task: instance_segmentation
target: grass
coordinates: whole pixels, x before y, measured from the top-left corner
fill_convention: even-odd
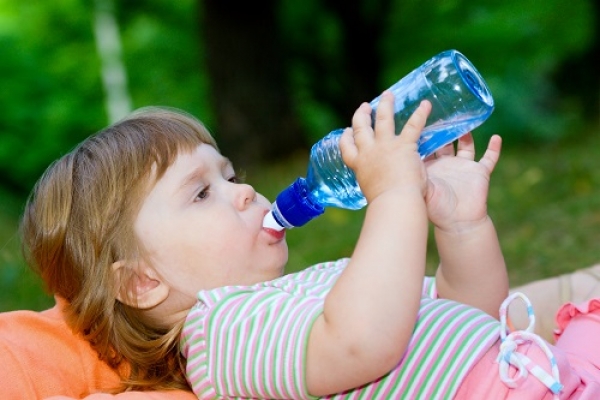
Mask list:
[[[492,179],[489,202],[489,212],[496,224],[509,270],[511,285],[517,285],[528,281],[571,271],[599,262],[600,224],[600,132],[596,126],[574,141],[537,147],[506,147]],[[24,308],[39,310],[52,304],[52,299],[44,293],[38,281],[24,265],[20,255],[17,231],[17,223],[22,201],[12,198],[6,193],[0,192],[0,311]],[[311,222],[306,227],[290,230],[287,236],[290,249],[288,272],[298,270],[314,263],[350,255],[358,236],[364,211],[352,211],[328,209],[323,216]],[[298,154],[284,162],[247,170],[248,181],[259,191],[271,199],[297,176],[305,174],[307,154]],[[433,272],[438,261],[434,243],[429,241],[428,271]]]

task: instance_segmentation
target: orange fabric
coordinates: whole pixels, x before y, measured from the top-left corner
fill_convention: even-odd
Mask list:
[[[67,325],[62,312],[63,301],[57,298],[57,304],[52,309],[41,312],[19,311],[0,313],[0,398],[8,400],[15,399],[44,399],[51,398],[55,400],[77,399],[98,400],[110,399],[129,400],[190,400],[196,398],[191,392],[177,391],[151,392],[127,392],[116,395],[101,394],[102,390],[117,387],[119,383],[119,378],[116,372],[98,358],[96,353],[84,339],[73,333]]]

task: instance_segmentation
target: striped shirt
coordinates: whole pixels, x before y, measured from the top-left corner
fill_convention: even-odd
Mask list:
[[[334,262],[318,264],[303,271],[251,286],[230,286],[199,292],[197,305],[189,313],[182,334],[181,350],[187,361],[187,377],[196,395],[202,399],[236,398],[291,399],[311,399],[306,387],[306,355],[311,325],[322,312],[325,297],[347,264],[348,258]],[[419,399],[451,399],[471,368],[499,337],[499,322],[480,310],[447,300],[438,299],[433,278],[425,278],[418,319],[404,357],[392,371],[370,384],[340,394],[324,397],[328,399],[381,399],[396,398]]]

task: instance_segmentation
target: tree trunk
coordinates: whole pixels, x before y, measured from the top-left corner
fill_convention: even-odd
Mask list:
[[[210,78],[211,97],[217,125],[213,130],[222,152],[236,163],[249,164],[268,158],[287,156],[305,142],[292,109],[291,95],[288,91],[285,57],[280,42],[276,17],[277,0],[254,2],[239,0],[203,0],[202,20],[207,68]]]
[[[379,79],[382,71],[381,55],[379,48],[390,8],[390,0],[326,0],[322,4],[337,16],[343,31],[342,38],[342,52],[343,62],[335,64],[341,69],[328,72],[339,81],[339,85],[345,89],[343,95],[335,98],[327,98],[327,94],[321,93],[340,115],[344,116],[349,123],[352,114],[362,101],[370,101],[378,95],[385,89]],[[327,86],[323,84],[317,84],[315,90]]]
[[[126,71],[121,54],[121,40],[117,22],[114,13],[114,5],[112,0],[96,0],[94,10],[94,25],[95,41],[98,53],[101,63],[101,74],[105,95],[105,105],[108,117],[109,123],[114,123],[130,113],[132,108],[130,96],[127,85],[127,76]]]

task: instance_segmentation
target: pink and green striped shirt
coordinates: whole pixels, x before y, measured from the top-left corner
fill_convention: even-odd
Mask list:
[[[303,271],[252,286],[231,286],[198,293],[198,302],[188,315],[182,334],[181,351],[187,359],[187,378],[199,399],[237,398],[282,399],[311,399],[305,385],[306,352],[312,323],[322,312],[325,297],[347,264],[348,258],[334,262],[318,264]],[[454,302],[437,298],[434,278],[425,278],[420,309],[412,338],[402,359],[392,371],[374,382],[347,392],[326,397],[328,399],[366,399],[383,398],[451,399],[471,368],[499,337],[499,322],[480,310]]]

